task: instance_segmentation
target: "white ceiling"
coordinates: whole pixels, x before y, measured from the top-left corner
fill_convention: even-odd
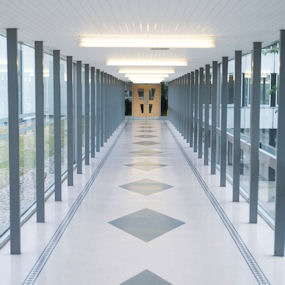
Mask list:
[[[60,49],[64,55],[72,55],[75,60],[81,60],[118,77],[117,67],[109,67],[105,65],[106,59],[110,57],[123,58],[187,58],[189,62],[188,67],[179,67],[176,74],[171,76],[170,79],[210,63],[214,60],[221,60],[222,56],[234,57],[234,50],[240,49],[246,52],[250,51],[253,41],[261,41],[266,45],[278,39],[280,29],[285,29],[285,0],[0,0],[0,32],[5,33],[5,28],[19,28],[19,39],[32,44],[34,40],[43,40],[48,49]],[[120,33],[125,34],[147,33],[156,34],[209,34],[217,36],[217,46],[213,49],[173,49],[162,51],[155,51],[147,49],[101,48],[78,48],[78,35],[83,34],[114,34]]]

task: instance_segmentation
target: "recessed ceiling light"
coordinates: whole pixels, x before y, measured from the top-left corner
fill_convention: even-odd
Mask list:
[[[107,34],[96,34],[92,35],[83,35],[79,37],[79,47],[103,47],[126,48],[214,48],[216,44],[216,40],[214,36],[208,35],[163,35],[145,34],[141,35],[133,34],[129,35]]]
[[[141,74],[173,74],[175,73],[175,69],[173,68],[119,68],[118,71],[118,73],[123,73],[127,74],[132,73],[132,74],[136,73]]]
[[[187,66],[188,62],[187,63],[187,59],[108,59],[106,63],[106,65],[111,66]]]

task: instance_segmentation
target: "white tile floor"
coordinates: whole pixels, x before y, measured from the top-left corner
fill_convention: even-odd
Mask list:
[[[191,170],[164,122],[159,120],[145,121],[137,121],[129,122],[91,188],[47,262],[37,280],[36,284],[88,284],[109,285],[122,283],[146,270],[150,271],[171,284],[257,284],[256,280],[227,230]],[[21,284],[71,205],[90,177],[96,166],[114,140],[113,137],[90,167],[86,167],[83,175],[75,177],[76,186],[64,189],[63,202],[55,203],[50,199],[47,204],[47,223],[39,225],[34,222],[34,216],[23,228],[23,254],[19,256],[9,256],[9,243],[0,252],[0,284]],[[209,171],[180,137],[176,136],[208,184],[218,200],[246,243],[265,274],[273,284],[285,284],[285,259],[272,257],[272,242],[273,232],[261,219],[258,225],[247,224],[248,204],[243,201],[238,204],[231,203],[231,189],[217,187],[218,176],[208,176]],[[142,240],[110,224],[111,221],[146,208],[185,223],[149,241]],[[174,187],[148,195],[144,195],[124,189],[119,186],[144,179],[151,179]],[[166,165],[152,170],[132,167],[126,165],[146,161]],[[144,156],[133,152],[142,150],[161,151],[151,156]],[[146,145],[134,144],[143,141],[156,142],[157,144]],[[151,134],[157,137],[146,138],[136,137],[143,134]],[[153,132],[147,133],[149,126]],[[147,226],[143,227],[142,231],[147,231]],[[152,285],[148,282],[139,284]]]

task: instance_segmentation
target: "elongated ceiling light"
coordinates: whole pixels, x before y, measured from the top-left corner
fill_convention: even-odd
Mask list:
[[[216,41],[214,36],[208,35],[161,35],[147,34],[139,35],[133,34],[129,35],[99,34],[92,35],[83,35],[79,37],[79,47],[94,47],[133,48],[214,48],[216,45]]]
[[[111,66],[187,66],[188,62],[187,63],[187,59],[108,59],[106,63],[106,65]]]
[[[175,69],[173,68],[119,68],[118,71],[118,73],[133,74],[137,74],[135,73],[142,74],[173,74],[175,73]]]
[[[155,78],[166,78],[170,76],[167,74],[135,74],[137,73],[131,74],[131,73],[129,74],[125,74],[125,77],[135,77],[139,78],[142,77],[146,78],[144,77]]]
[[[143,84],[151,83],[153,84],[157,84],[163,81],[164,81],[164,79],[160,79],[160,78],[158,79],[128,79],[132,82],[138,84],[142,83]]]
[[[143,76],[145,77],[141,76],[129,76],[128,79],[133,80],[141,80],[139,81],[143,80],[148,81],[148,80],[155,81],[161,81],[165,79],[165,77],[159,77]]]

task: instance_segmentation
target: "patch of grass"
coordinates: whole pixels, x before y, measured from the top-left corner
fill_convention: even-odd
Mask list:
[[[20,172],[20,176],[25,174],[36,167],[36,139],[35,128],[27,131],[20,134],[19,138]],[[9,184],[9,158],[8,139],[2,139],[0,142],[0,188],[1,188]],[[44,154],[45,160],[54,155],[54,123],[45,126],[44,131]],[[67,119],[61,121],[61,146],[65,147],[67,140]],[[21,128],[36,126],[34,121],[22,125]],[[7,127],[5,126],[7,133]],[[1,127],[0,130],[4,130]]]

